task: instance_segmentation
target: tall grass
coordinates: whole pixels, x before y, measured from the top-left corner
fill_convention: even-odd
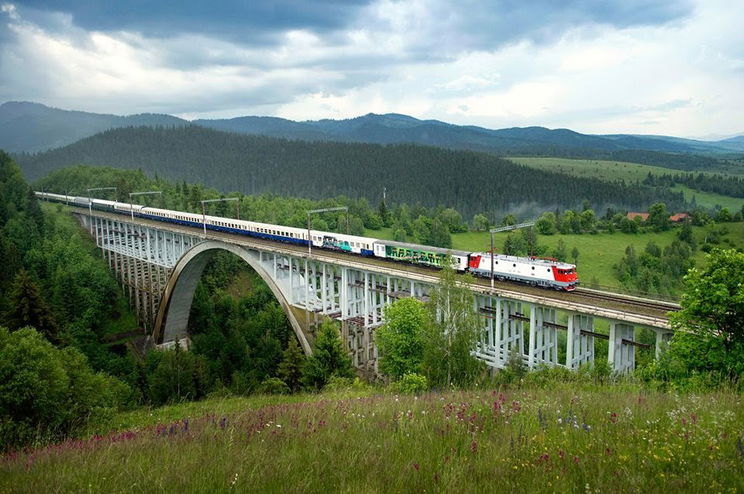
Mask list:
[[[323,492],[334,491],[375,492],[533,492],[734,492],[744,490],[744,410],[739,393],[681,395],[584,386],[579,390],[559,384],[550,389],[498,390],[432,393],[417,397],[382,394],[349,396],[321,395],[302,401],[258,398],[245,400],[244,410],[183,416],[179,418],[4,457],[0,463],[0,492],[228,492]],[[236,409],[234,399],[226,408],[212,402],[214,410]],[[165,415],[174,417],[179,407]]]

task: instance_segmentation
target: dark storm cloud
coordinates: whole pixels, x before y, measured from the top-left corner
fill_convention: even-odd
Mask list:
[[[112,31],[127,30],[140,32],[148,37],[165,38],[187,33],[200,34],[211,38],[262,45],[276,43],[278,35],[292,29],[304,29],[328,39],[347,28],[387,31],[388,19],[375,18],[374,9],[364,9],[374,2],[370,0],[237,0],[209,2],[194,0],[171,2],[144,0],[112,1],[68,0],[25,0],[15,4],[42,11],[53,11],[70,14],[75,25],[86,30]],[[688,0],[659,1],[655,0],[490,0],[434,0],[424,3],[423,8],[415,13],[422,18],[408,20],[412,24],[425,24],[428,36],[413,44],[413,48],[439,44],[444,52],[474,49],[491,49],[502,44],[527,39],[536,42],[548,42],[558,37],[566,30],[588,24],[603,24],[618,27],[663,24],[689,15],[693,8]],[[405,7],[407,2],[391,1],[392,8]],[[425,58],[438,57],[437,52],[430,52]]]
[[[192,0],[170,1],[132,0],[120,1],[62,0],[24,0],[15,4],[39,10],[56,11],[70,14],[75,25],[87,30],[110,31],[128,30],[140,32],[149,37],[166,37],[186,33],[198,33],[220,39],[249,41],[253,43],[271,43],[275,34],[294,29],[309,29],[316,32],[334,31],[345,26],[367,2],[367,0],[242,0],[216,1]]]
[[[664,24],[686,18],[692,14],[694,9],[691,0],[668,1],[650,0],[622,0],[618,1],[596,0],[497,0],[493,1],[469,0],[450,2],[444,0],[440,2],[432,2],[432,24],[429,30],[431,36],[416,43],[422,52],[428,49],[431,54],[455,53],[465,50],[492,50],[503,45],[527,40],[539,44],[554,42],[570,30],[590,26],[610,26],[618,28]],[[431,50],[436,44],[437,50]]]

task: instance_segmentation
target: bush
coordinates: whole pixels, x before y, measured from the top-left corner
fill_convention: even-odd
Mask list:
[[[267,379],[260,383],[256,391],[261,394],[280,395],[286,395],[291,393],[290,388],[285,382],[278,378],[274,377]]]
[[[323,391],[335,392],[344,391],[362,391],[372,388],[369,384],[358,377],[353,378],[336,376],[332,376],[324,387]]]
[[[548,388],[558,383],[575,382],[580,379],[577,373],[561,366],[555,366],[539,365],[534,372],[527,373],[522,380],[525,386],[531,387]]]
[[[303,371],[303,383],[307,388],[319,390],[323,388],[332,377],[353,377],[354,373],[349,356],[345,350],[335,323],[330,320],[325,320],[321,324],[313,346],[313,354],[306,362]]]
[[[0,327],[0,449],[6,449],[64,438],[85,426],[88,421],[105,418],[127,400],[132,390],[124,383],[107,375],[94,373],[83,355],[74,348],[57,349],[33,328],[25,328],[12,333]]]
[[[395,383],[395,389],[399,392],[405,394],[420,394],[427,391],[429,388],[429,384],[427,378],[422,375],[414,373],[406,373],[400,380]]]

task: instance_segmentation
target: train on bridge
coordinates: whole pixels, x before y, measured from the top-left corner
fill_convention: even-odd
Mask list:
[[[430,267],[441,268],[447,256],[451,256],[453,269],[460,272],[468,272],[481,277],[512,281],[559,290],[573,291],[579,283],[576,266],[549,258],[521,257],[503,255],[486,252],[471,252],[385,240],[242,220],[163,209],[134,204],[41,192],[36,192],[37,197],[46,200],[152,220],[200,228],[286,243],[306,246],[310,243],[312,247],[343,252]]]

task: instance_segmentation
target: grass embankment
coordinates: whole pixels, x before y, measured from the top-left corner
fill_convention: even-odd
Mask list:
[[[105,435],[3,458],[0,464],[0,492],[84,492],[164,491],[175,492],[336,492],[474,492],[498,490],[508,492],[733,492],[744,489],[744,446],[740,445],[744,426],[744,411],[740,395],[730,393],[683,396],[610,387],[576,389],[565,384],[548,389],[460,392],[399,397],[388,394],[328,395],[281,398],[256,397],[215,400],[123,415],[118,419],[124,428]]]
[[[628,182],[643,181],[649,173],[656,175],[686,173],[685,171],[626,162],[540,157],[508,157],[510,161],[529,167],[561,173],[579,177],[594,178],[607,181],[622,180]],[[691,201],[694,196],[698,205],[708,208],[712,208],[718,205],[729,208],[732,212],[739,210],[744,202],[741,198],[735,198],[719,194],[693,190],[685,186],[677,185],[671,190],[683,192],[687,201]],[[732,168],[730,174],[734,174],[736,168]]]
[[[613,266],[619,262],[625,254],[625,250],[628,245],[633,245],[637,254],[643,252],[648,242],[653,241],[662,249],[672,243],[679,229],[673,228],[667,232],[630,234],[620,232],[591,234],[576,234],[539,236],[539,244],[548,246],[551,250],[557,247],[558,242],[562,239],[566,246],[569,256],[574,246],[579,249],[578,270],[581,279],[587,287],[594,278],[604,287],[615,287],[619,285]],[[705,238],[713,230],[720,231],[723,225],[729,232],[721,238],[721,248],[744,247],[744,222],[722,224],[702,227],[692,227],[698,245],[702,245]],[[452,235],[453,248],[474,252],[488,251],[490,247],[490,235],[486,232],[467,232]],[[392,239],[392,233],[388,227],[380,230],[368,230],[365,234],[373,238]],[[494,234],[494,243],[497,252],[501,251],[508,233]],[[699,249],[695,254],[696,266],[700,267],[704,265],[705,253]]]

